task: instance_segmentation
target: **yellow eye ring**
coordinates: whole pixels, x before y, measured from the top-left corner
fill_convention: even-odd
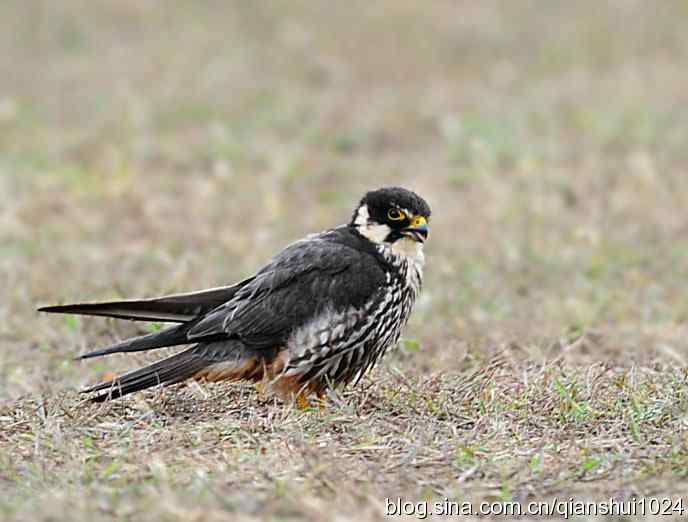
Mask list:
[[[389,210],[387,215],[389,219],[395,221],[402,220],[405,218],[404,213],[397,209],[393,208]]]

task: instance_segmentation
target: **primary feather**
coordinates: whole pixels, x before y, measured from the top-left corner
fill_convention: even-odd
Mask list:
[[[248,283],[251,278],[234,285],[210,289],[196,292],[171,295],[150,299],[62,305],[42,307],[37,311],[52,313],[88,315],[109,317],[139,321],[186,322],[203,315],[220,305],[226,302],[244,285]]]

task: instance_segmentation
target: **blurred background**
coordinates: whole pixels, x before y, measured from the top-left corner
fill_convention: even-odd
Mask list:
[[[433,2],[177,1],[3,1],[0,5],[0,284],[0,399],[76,387],[104,372],[133,366],[118,357],[79,366],[70,357],[140,330],[141,326],[104,320],[39,316],[33,311],[40,304],[156,295],[225,284],[250,274],[278,250],[303,235],[345,222],[364,191],[391,183],[420,192],[433,207],[425,290],[400,349],[389,356],[389,363],[409,372],[455,371],[489,357],[506,345],[523,359],[563,356],[573,365],[602,361],[615,365],[653,362],[686,363],[688,306],[686,212],[687,203],[688,5],[684,2],[609,1]]]

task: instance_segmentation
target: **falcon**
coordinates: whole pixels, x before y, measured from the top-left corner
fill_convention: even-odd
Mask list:
[[[82,355],[79,360],[116,353],[144,351],[180,345],[192,345],[183,351],[145,367],[84,389],[83,393],[97,393],[90,400],[100,402],[159,385],[167,386],[191,379],[202,381],[268,381],[283,400],[296,400],[298,407],[307,408],[312,394],[322,399],[328,387],[355,383],[397,342],[421,289],[424,263],[423,245],[428,236],[428,224],[431,212],[426,201],[410,190],[398,187],[387,187],[365,193],[348,224],[308,236],[289,245],[252,276],[234,285],[150,299],[64,305],[39,308],[43,312],[77,314],[134,320],[177,323],[160,331],[124,340],[108,347]]]

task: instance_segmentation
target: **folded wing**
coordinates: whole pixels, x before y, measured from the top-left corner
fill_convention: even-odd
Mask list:
[[[38,311],[52,313],[74,314],[100,316],[141,321],[177,322],[182,323],[190,321],[206,314],[231,299],[241,287],[250,282],[252,277],[235,285],[182,294],[177,294],[150,299],[62,305],[38,308]]]
[[[342,244],[326,241],[311,241],[306,245],[297,243],[286,249],[267,266],[256,275],[253,281],[238,291],[233,300],[214,310],[199,320],[189,331],[187,335],[190,341],[221,335],[238,338],[247,346],[257,349],[264,349],[282,344],[296,328],[318,317],[327,310],[338,311],[350,308],[360,308],[385,282],[385,274],[378,264],[366,254]]]

